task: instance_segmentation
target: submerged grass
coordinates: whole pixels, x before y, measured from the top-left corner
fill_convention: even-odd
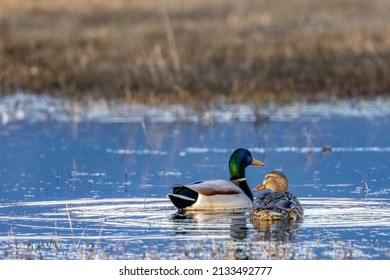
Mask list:
[[[18,91],[50,94],[78,99],[103,97],[112,100],[157,104],[184,103],[189,105],[212,102],[245,102],[259,104],[273,100],[285,102],[304,97],[310,100],[326,99],[330,97],[369,96],[388,93],[390,89],[389,71],[390,57],[390,23],[387,12],[390,8],[390,1],[338,0],[323,1],[317,0],[280,1],[258,0],[233,1],[147,0],[80,1],[72,0],[37,1],[21,0],[16,1],[6,0],[0,3],[0,93],[4,95]]]

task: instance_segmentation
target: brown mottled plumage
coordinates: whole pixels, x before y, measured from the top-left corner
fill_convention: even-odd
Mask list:
[[[285,175],[279,171],[273,171],[266,174],[264,181],[260,186],[253,190],[256,191],[267,189],[273,190],[271,192],[267,192],[259,195],[255,200],[253,204],[253,207],[250,212],[250,216],[251,220],[285,220],[283,219],[292,220],[297,220],[303,217],[303,208],[296,196],[290,192],[288,192],[288,181]]]

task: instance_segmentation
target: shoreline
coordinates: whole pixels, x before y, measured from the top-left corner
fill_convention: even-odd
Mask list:
[[[290,121],[302,117],[310,119],[321,117],[327,117],[335,115],[341,117],[364,117],[368,118],[385,117],[390,116],[390,97],[377,97],[369,99],[356,98],[347,100],[335,99],[331,101],[311,102],[302,101],[285,104],[280,104],[272,102],[262,106],[258,106],[250,103],[220,103],[196,108],[185,104],[168,104],[161,105],[124,103],[102,99],[83,102],[62,98],[54,97],[50,95],[39,95],[16,93],[17,94],[0,97],[0,123],[4,125],[14,122],[25,121],[35,123],[56,121],[61,122],[74,122],[133,123],[156,122],[166,123],[179,122],[189,122],[209,125],[213,123],[239,122],[247,122],[259,125],[272,121]]]

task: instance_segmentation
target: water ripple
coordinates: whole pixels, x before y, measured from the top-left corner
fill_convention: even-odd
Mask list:
[[[60,243],[64,246],[83,244],[88,247],[84,242],[99,242],[101,250],[113,250],[113,243],[121,242],[122,246],[130,246],[133,255],[128,257],[147,257],[153,251],[160,257],[176,257],[188,250],[198,252],[200,244],[206,245],[212,239],[212,250],[222,251],[231,246],[241,248],[239,252],[250,251],[253,258],[267,258],[275,246],[288,248],[288,250],[299,250],[294,253],[290,252],[296,258],[306,258],[316,256],[323,258],[339,258],[346,249],[351,247],[348,236],[353,233],[353,250],[355,258],[386,258],[390,225],[390,199],[374,199],[360,200],[341,198],[301,198],[306,213],[303,222],[284,224],[251,224],[247,213],[226,213],[194,212],[180,215],[166,198],[120,198],[116,199],[82,199],[55,201],[36,201],[1,204],[2,212],[13,213],[0,216],[0,224],[8,224],[8,230],[0,234],[0,252],[10,250],[22,242],[49,242]],[[378,247],[364,240],[365,236],[376,236],[374,240],[382,240],[382,245]],[[200,254],[205,254],[205,249],[201,249]],[[257,244],[261,246],[255,247],[248,244]],[[47,258],[53,252],[46,252]],[[109,253],[115,259],[115,252]],[[316,240],[316,236],[321,236],[321,240]],[[75,251],[68,250],[70,255]],[[211,256],[203,255],[204,259]],[[356,236],[361,236],[362,242]],[[335,248],[335,242],[340,242]],[[66,256],[67,259],[75,256]],[[196,258],[202,258],[199,254]]]

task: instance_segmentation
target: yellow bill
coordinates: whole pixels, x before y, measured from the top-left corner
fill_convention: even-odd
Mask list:
[[[251,165],[264,166],[264,163],[260,161],[253,159],[253,162],[252,160]]]
[[[267,187],[265,185],[261,184],[261,185],[253,189],[254,192],[263,190]]]

